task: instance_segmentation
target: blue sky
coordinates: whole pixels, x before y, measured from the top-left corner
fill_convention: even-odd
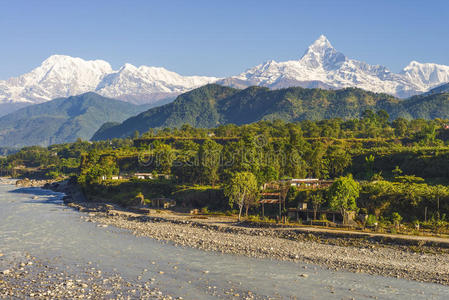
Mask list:
[[[103,59],[110,62],[115,69],[126,62],[136,65],[147,65],[162,66],[184,75],[206,75],[225,76],[237,74],[250,67],[270,59],[280,61],[300,58],[309,44],[322,34],[327,36],[336,49],[350,57],[371,63],[384,65],[397,72],[412,60],[449,65],[449,1],[379,1],[297,1],[279,0],[275,1],[253,0],[200,1],[190,0],[178,1],[164,0],[154,1],[82,0],[70,1],[28,0],[0,0],[0,80],[24,73],[39,65],[44,59],[53,54],[64,54],[89,59]]]

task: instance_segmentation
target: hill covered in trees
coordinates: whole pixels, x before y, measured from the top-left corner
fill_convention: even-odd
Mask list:
[[[78,184],[92,201],[104,200],[126,206],[140,205],[158,198],[172,198],[181,207],[200,208],[232,213],[234,196],[228,185],[251,181],[253,187],[290,178],[312,178],[327,179],[354,184],[358,192],[352,196],[350,209],[360,214],[360,224],[373,226],[376,222],[382,230],[398,230],[398,221],[408,222],[410,232],[414,230],[416,223],[429,231],[449,233],[449,131],[446,120],[408,120],[400,118],[390,121],[387,113],[383,110],[376,112],[367,109],[359,119],[332,119],[317,121],[304,120],[299,122],[263,121],[238,126],[233,124],[222,125],[212,128],[195,128],[187,124],[177,128],[169,128],[146,132],[140,138],[92,142],[78,141],[74,143],[41,147],[29,147],[0,160],[0,172],[14,177],[69,178]],[[326,209],[335,209],[335,189],[324,187],[313,191],[304,187],[289,187],[285,205],[285,209],[297,207],[299,203],[307,202],[310,207],[320,206]],[[251,214],[261,214],[256,194],[246,206]],[[265,216],[274,216],[280,213],[277,206],[266,206]],[[152,173],[152,179],[138,179],[136,173]]]
[[[57,99],[41,104],[26,107],[0,118],[0,146],[19,147],[35,145],[46,146],[52,144],[72,142],[79,138],[84,139],[89,139],[100,126],[106,122],[114,121],[119,122],[146,109],[145,107],[139,106],[113,99],[103,97],[94,93],[86,93],[81,95]]]
[[[251,87],[241,90],[222,86],[214,84],[210,84],[178,96],[174,102],[166,105],[148,110],[119,124],[106,124],[96,132],[92,139],[99,140],[132,136],[136,131],[145,132],[152,128],[156,129],[168,127],[173,128],[187,124],[199,128],[210,128],[226,124],[248,124],[262,120],[281,120],[285,121],[318,120],[336,118],[348,119],[360,117],[365,110],[370,109],[374,111],[385,110],[392,119],[401,118],[411,119],[418,118],[428,119],[441,118],[449,118],[449,94],[436,94],[414,97],[404,100],[400,100],[392,96],[374,93],[355,88],[350,88],[338,90],[307,89],[298,87],[274,90],[262,87]]]

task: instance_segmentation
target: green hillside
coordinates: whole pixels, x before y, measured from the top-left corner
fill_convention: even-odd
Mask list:
[[[139,113],[146,108],[121,101],[103,97],[94,93],[86,93],[81,95],[57,99],[41,104],[26,107],[0,118],[0,146],[5,147],[20,147],[32,145],[38,145],[45,146],[50,144],[72,142],[78,138],[89,139],[100,126],[106,122],[120,122],[131,116]]]
[[[287,121],[312,120],[319,120],[339,117],[344,119],[357,118],[367,109],[379,110],[384,109],[388,111],[392,117],[404,116],[408,118],[420,117],[427,118],[434,118],[435,114],[432,108],[433,104],[427,104],[425,117],[419,112],[420,102],[426,102],[426,98],[415,98],[409,102],[401,100],[385,94],[378,94],[354,88],[338,90],[308,89],[298,87],[275,90],[261,87],[252,87],[242,90],[222,86],[214,84],[210,84],[181,95],[172,103],[156,108],[151,109],[114,126],[110,124],[102,128],[93,136],[92,140],[98,140],[130,136],[136,131],[145,132],[152,128],[177,127],[187,123],[195,127],[208,128],[231,123],[239,125],[251,123],[261,120],[270,120],[279,119]],[[443,111],[438,114],[444,115]]]

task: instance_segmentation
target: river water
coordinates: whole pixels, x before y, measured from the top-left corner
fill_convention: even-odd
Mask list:
[[[111,227],[104,228],[80,219],[83,214],[68,208],[61,203],[62,194],[52,192],[36,188],[19,189],[12,185],[0,184],[0,252],[5,253],[26,252],[40,258],[51,259],[61,265],[70,266],[91,264],[107,272],[117,273],[130,282],[154,279],[154,283],[164,292],[176,296],[181,296],[185,299],[202,299],[227,298],[230,294],[250,291],[255,295],[274,298],[293,299],[375,299],[449,299],[449,287],[439,285],[371,275],[328,270],[311,264],[302,264],[263,259],[257,259],[216,253],[181,247],[143,237],[137,237],[124,230]],[[301,277],[305,272],[309,277]]]

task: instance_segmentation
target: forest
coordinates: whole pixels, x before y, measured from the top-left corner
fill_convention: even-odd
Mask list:
[[[186,124],[176,128],[167,128],[140,133],[136,131],[132,137],[92,142],[79,140],[74,143],[55,145],[47,147],[27,147],[0,159],[0,173],[14,177],[68,179],[82,187],[89,199],[111,201],[127,207],[151,203],[151,199],[162,197],[175,199],[179,206],[197,208],[208,213],[239,214],[246,210],[248,220],[267,221],[278,219],[276,208],[268,209],[266,216],[261,217],[259,200],[261,187],[266,183],[296,178],[329,179],[335,181],[330,187],[311,190],[290,186],[285,197],[284,217],[288,208],[297,207],[298,203],[308,202],[311,207],[354,211],[359,217],[356,222],[361,226],[374,226],[388,230],[426,228],[432,231],[447,232],[449,217],[449,126],[446,120],[398,119],[391,121],[387,112],[366,110],[359,119],[344,120],[339,118],[317,121],[284,122],[279,120],[258,122],[239,126],[232,124],[223,125],[213,128],[195,128]],[[152,174],[151,179],[137,178],[138,173]]]

